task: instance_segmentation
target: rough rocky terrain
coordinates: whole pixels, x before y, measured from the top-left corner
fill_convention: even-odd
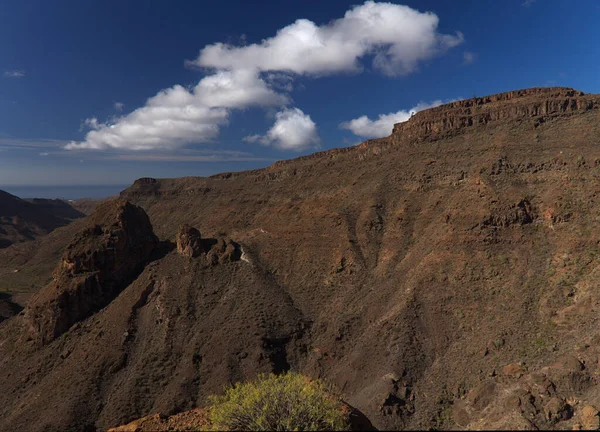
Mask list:
[[[206,405],[207,394],[220,392],[226,383],[252,378],[259,372],[294,370],[331,381],[377,428],[524,429],[597,428],[600,399],[600,333],[598,323],[600,268],[600,97],[565,88],[539,88],[465,100],[418,113],[407,122],[396,126],[390,137],[281,162],[261,170],[221,174],[209,178],[141,179],[121,194],[121,199],[145,210],[159,240],[152,253],[129,269],[132,280],[119,279],[108,297],[90,307],[87,294],[79,297],[87,312],[67,321],[71,327],[40,344],[30,334],[29,315],[25,311],[0,324],[0,429],[59,430],[104,430],[150,415],[168,416]],[[90,226],[78,221],[43,239],[37,247],[60,273],[62,249]],[[53,279],[44,287],[52,303],[69,288]],[[112,224],[98,207],[93,218]],[[39,279],[51,277],[52,268],[40,272]],[[28,269],[35,258],[26,258],[22,265]],[[17,287],[22,282],[18,273],[11,280]]]
[[[66,226],[76,219],[81,218],[84,214],[67,203],[61,200],[39,199],[21,199],[4,191],[0,191],[0,322],[22,310],[25,300],[22,296],[13,297],[11,280],[20,270],[20,266],[15,266],[15,259],[19,262],[18,253],[14,252],[17,247],[40,238],[60,227]],[[5,252],[14,244],[15,249]],[[9,256],[9,259],[2,259]]]

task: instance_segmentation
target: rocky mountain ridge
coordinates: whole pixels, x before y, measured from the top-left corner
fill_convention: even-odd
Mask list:
[[[600,342],[599,323],[600,297],[594,287],[600,283],[600,196],[595,192],[600,184],[600,113],[596,96],[561,88],[511,92],[485,98],[473,107],[463,101],[419,113],[386,138],[277,163],[265,169],[200,178],[140,179],[120,197],[145,211],[157,237],[170,246],[146,264],[136,278],[111,301],[42,346],[18,340],[28,328],[25,313],[0,324],[0,370],[11,370],[0,382],[0,428],[102,430],[157,413],[160,419],[205,406],[207,395],[221,392],[225,383],[254,378],[257,373],[292,370],[331,381],[377,428],[442,428],[449,429],[594,427],[598,419]],[[85,227],[79,222],[56,233],[51,241],[67,245]],[[487,119],[481,124],[459,119],[482,115]]]
[[[558,116],[566,116],[600,108],[600,97],[596,95],[589,95],[571,88],[532,88],[502,93],[485,97],[475,97],[450,103],[416,113],[409,121],[395,124],[391,137],[393,143],[410,140],[420,140],[463,132],[468,128],[486,125],[491,122],[507,120],[515,121],[519,120],[523,121],[530,120],[534,127],[543,122]]]

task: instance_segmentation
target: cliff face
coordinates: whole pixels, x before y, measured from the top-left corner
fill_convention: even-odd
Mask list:
[[[485,97],[476,97],[451,103],[419,112],[406,122],[395,124],[391,137],[392,142],[399,142],[445,136],[463,132],[470,128],[486,125],[491,122],[528,120],[532,120],[534,126],[556,116],[566,116],[600,108],[600,97],[596,95],[587,95],[582,92],[569,88],[533,88],[508,92]]]
[[[158,242],[148,218],[143,210],[124,201],[112,201],[99,206],[87,221],[87,227],[74,237],[66,249],[60,262],[53,275],[53,281],[38,292],[30,301],[25,310],[25,322],[29,329],[28,337],[42,344],[47,343],[64,333],[73,325],[105,306],[124,289],[141,270],[156,246]]]

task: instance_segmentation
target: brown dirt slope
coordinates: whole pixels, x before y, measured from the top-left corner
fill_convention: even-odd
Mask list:
[[[58,227],[69,224],[73,220],[85,215],[72,207],[67,202],[60,200],[39,199],[25,200],[21,199],[4,191],[0,191],[0,248],[5,248],[15,243],[31,240],[48,233]]]
[[[0,324],[0,370],[10,371],[0,380],[0,429],[26,426],[35,431],[45,427],[104,430],[153,413],[171,414],[205,405],[207,394],[219,392],[227,382],[251,378],[259,372],[291,369],[332,381],[343,391],[349,403],[362,411],[378,428],[563,428],[594,423],[600,402],[598,383],[600,344],[599,322],[600,205],[598,196],[600,157],[600,97],[564,88],[523,90],[458,102],[418,113],[389,137],[275,164],[262,170],[222,174],[208,178],[140,179],[120,196],[145,209],[159,239],[175,241],[179,225],[190,224],[216,244],[236,244],[240,260],[211,263],[206,254],[189,257],[172,250],[155,259],[108,305],[42,348],[18,340],[24,329],[23,315]]]

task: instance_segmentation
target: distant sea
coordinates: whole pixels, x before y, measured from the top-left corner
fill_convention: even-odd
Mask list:
[[[97,199],[117,195],[123,190],[131,185],[99,185],[67,186],[62,185],[52,186],[4,186],[0,185],[0,189],[17,196],[21,198],[43,198],[72,200],[84,198],[90,198]]]

